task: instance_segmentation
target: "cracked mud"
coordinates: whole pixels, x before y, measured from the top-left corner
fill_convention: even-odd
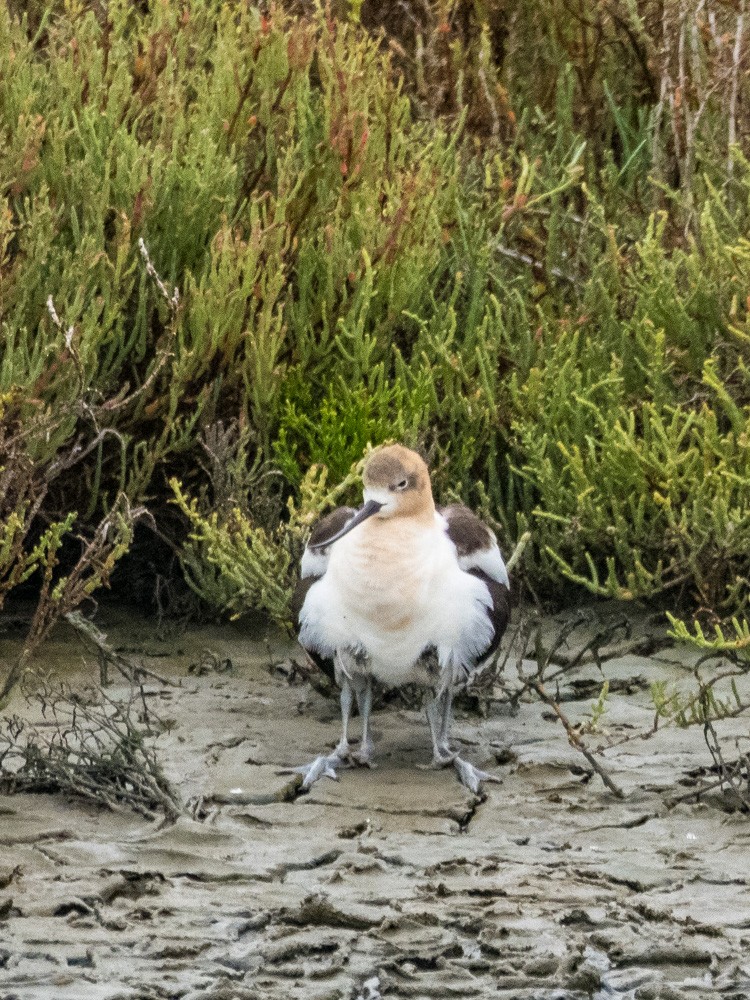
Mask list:
[[[632,741],[605,753],[606,765],[627,797],[621,801],[606,791],[544,704],[524,702],[515,716],[457,717],[453,735],[470,761],[502,778],[480,800],[460,786],[453,773],[420,770],[431,754],[422,714],[390,706],[374,713],[378,768],[342,770],[339,782],[323,781],[301,796],[298,776],[278,772],[306,761],[338,740],[338,706],[303,685],[290,684],[270,663],[296,651],[279,639],[271,653],[239,627],[194,628],[173,643],[160,644],[143,624],[122,616],[104,624],[112,642],[137,647],[157,671],[181,682],[177,688],[148,684],[148,696],[168,728],[156,741],[167,773],[199,817],[160,827],[128,813],[114,814],[60,795],[17,795],[0,797],[0,999],[7,1000],[97,1000],[169,998],[214,1000],[483,997],[543,1000],[619,997],[637,1000],[750,996],[750,825],[746,816],[723,808],[719,799],[667,808],[664,794],[689,790],[697,769],[710,763],[700,730],[666,731],[647,741]],[[652,715],[646,684],[650,680],[688,678],[685,652],[663,646],[649,657],[626,653],[603,664],[612,692],[603,725],[615,738],[648,727]],[[74,680],[97,673],[71,632],[61,628],[44,653],[46,664]],[[562,694],[570,719],[585,717],[602,679],[591,663],[575,671]],[[206,647],[223,669],[195,671]],[[12,652],[13,637],[0,635],[0,660]],[[746,734],[746,720],[721,724]],[[19,697],[11,710],[29,712]]]

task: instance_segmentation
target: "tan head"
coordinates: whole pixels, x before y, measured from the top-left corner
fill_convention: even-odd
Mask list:
[[[425,463],[418,454],[401,445],[390,445],[376,449],[369,457],[365,465],[363,476],[364,488],[364,505],[334,536],[307,547],[314,549],[330,545],[369,518],[384,519],[403,517],[431,522],[435,515],[429,472]]]
[[[381,447],[372,452],[366,463],[363,475],[365,503],[375,501],[381,505],[376,515],[381,518],[399,517],[432,518],[435,510],[429,472],[426,464],[417,453],[397,444]]]

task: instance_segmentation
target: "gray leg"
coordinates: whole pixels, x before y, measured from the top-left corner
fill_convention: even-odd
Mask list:
[[[351,684],[353,688],[362,722],[362,735],[359,749],[349,755],[357,763],[370,767],[374,767],[374,745],[370,730],[370,720],[372,704],[372,677],[354,674],[351,678]]]
[[[451,724],[452,688],[447,685],[428,705],[426,710],[433,743],[433,767],[444,767],[452,764],[456,769],[459,780],[473,793],[478,793],[482,782],[486,781],[499,782],[499,777],[478,769],[460,757],[456,751],[451,750],[449,741]]]
[[[456,755],[451,749],[449,743],[449,735],[451,715],[452,693],[451,687],[447,687],[433,698],[428,704],[426,710],[427,717],[430,728],[433,746],[433,766],[442,767],[452,763]]]
[[[341,686],[340,698],[342,722],[342,734],[339,742],[331,755],[320,755],[308,764],[292,769],[293,773],[301,774],[304,778],[300,786],[304,789],[309,789],[320,777],[326,777],[338,780],[337,768],[349,757],[348,728],[354,697],[353,688],[347,673],[341,672],[339,679]]]
[[[372,767],[373,745],[369,727],[372,698],[372,685],[371,678],[347,672],[343,667],[343,663],[338,662],[337,678],[341,686],[340,702],[341,706],[342,732],[339,743],[331,754],[318,756],[310,763],[293,769],[293,773],[300,773],[303,777],[301,787],[308,790],[321,776],[338,780],[337,768],[346,763],[351,762]],[[348,732],[352,706],[355,696],[363,723],[363,734],[359,750],[352,752],[349,745]]]
[[[343,759],[347,757],[349,753],[348,730],[354,696],[352,685],[348,676],[342,674],[340,699],[342,723],[342,733],[340,741],[336,748],[335,752],[339,757]]]

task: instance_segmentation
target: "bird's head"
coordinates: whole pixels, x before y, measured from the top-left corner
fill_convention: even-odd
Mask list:
[[[401,517],[431,521],[434,517],[435,509],[427,465],[418,454],[403,446],[396,444],[381,447],[373,451],[366,461],[363,474],[364,492],[364,505],[335,536],[309,548],[318,548],[332,544],[363,522],[372,517],[382,520]]]
[[[417,453],[401,445],[396,444],[382,447],[373,451],[365,464],[363,475],[365,505],[371,502],[379,504],[379,508],[373,515],[380,518],[403,517],[433,517],[434,508],[429,471],[425,462]]]

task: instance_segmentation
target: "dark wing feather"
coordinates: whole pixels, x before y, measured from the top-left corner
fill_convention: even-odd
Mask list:
[[[309,590],[320,578],[319,576],[309,576],[298,581],[292,596],[291,603],[292,620],[295,632],[299,633],[301,627],[299,617]]]
[[[494,534],[488,526],[475,514],[463,505],[456,504],[440,509],[439,512],[445,520],[447,535],[454,544],[460,567],[467,572],[474,568],[478,568],[502,585],[509,587],[508,574]]]
[[[332,537],[340,531],[356,512],[352,507],[338,507],[315,523],[312,529],[307,545],[322,546],[328,538]]]
[[[444,517],[448,525],[447,534],[456,547],[459,558],[468,556],[480,550],[489,548],[495,541],[494,534],[484,522],[468,508],[458,503],[439,509],[439,513]]]
[[[496,652],[509,622],[510,616],[510,593],[508,588],[495,580],[479,569],[470,569],[469,572],[484,582],[490,594],[492,604],[487,610],[493,626],[494,632],[493,638],[488,648],[482,655],[482,661]]]

